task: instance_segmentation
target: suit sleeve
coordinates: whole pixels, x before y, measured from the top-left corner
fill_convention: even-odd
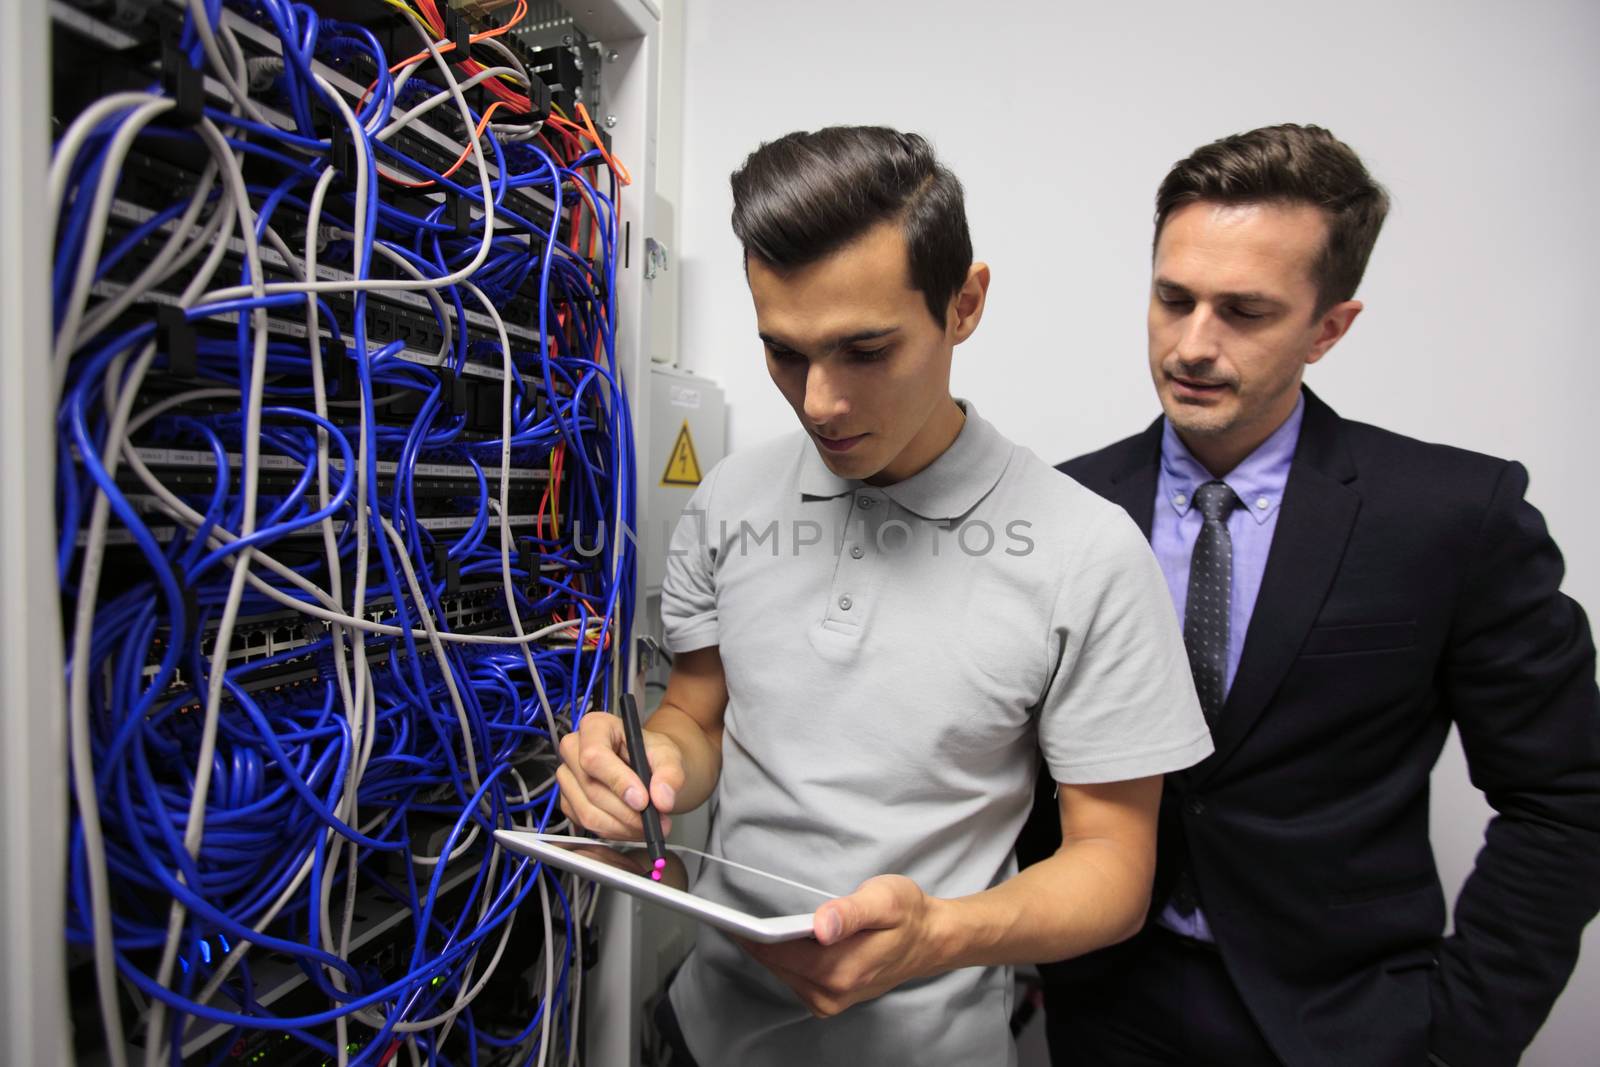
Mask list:
[[[1564,564],[1539,512],[1523,499],[1528,479],[1520,464],[1508,464],[1500,475],[1481,529],[1472,569],[1463,584],[1442,666],[1442,692],[1460,733],[1471,779],[1497,813],[1487,827],[1486,842],[1456,904],[1454,934],[1441,944],[1432,992],[1432,1053],[1453,1067],[1497,1067],[1514,1064],[1545,1019],[1575,966],[1583,928],[1600,907],[1600,697],[1595,684],[1595,649],[1583,610],[1559,590]]]

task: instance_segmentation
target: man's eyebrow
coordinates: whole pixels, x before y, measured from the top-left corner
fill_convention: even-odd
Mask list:
[[[899,332],[899,326],[887,326],[859,331],[833,339],[833,345],[836,347],[884,338]]]
[[[1226,292],[1215,294],[1218,301],[1230,301],[1240,303],[1254,303],[1282,307],[1285,303],[1278,298],[1260,291],[1240,291],[1236,292]],[[1169,290],[1187,295],[1193,295],[1186,286],[1165,278],[1157,277],[1153,285],[1158,289]]]
[[[892,336],[900,331],[900,326],[887,326],[857,331],[830,339],[826,346],[831,349]],[[758,333],[759,339],[769,345],[785,348],[799,348],[773,333],[762,331]]]
[[[1283,301],[1266,293],[1254,291],[1221,293],[1218,298],[1239,303],[1262,304],[1272,306],[1283,306]]]

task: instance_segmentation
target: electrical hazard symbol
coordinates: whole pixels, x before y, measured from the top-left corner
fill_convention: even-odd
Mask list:
[[[662,486],[682,486],[691,487],[698,486],[703,479],[690,432],[688,423],[686,419],[675,440],[667,466],[661,481]]]

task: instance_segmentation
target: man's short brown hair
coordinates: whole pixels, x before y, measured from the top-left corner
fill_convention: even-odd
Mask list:
[[[911,283],[922,295],[936,323],[945,326],[949,304],[962,287],[974,258],[960,182],[935,156],[932,146],[922,136],[882,127],[855,126],[795,132],[761,145],[731,177],[734,205],[732,227],[747,252],[782,270],[820,261],[881,222],[898,223],[907,245]]]
[[[1229,136],[1197,149],[1173,166],[1161,184],[1156,197],[1155,243],[1172,211],[1192,202],[1309,204],[1321,208],[1328,222],[1328,240],[1311,271],[1318,291],[1317,315],[1354,296],[1389,208],[1388,194],[1368,173],[1357,153],[1322,127],[1282,124]]]

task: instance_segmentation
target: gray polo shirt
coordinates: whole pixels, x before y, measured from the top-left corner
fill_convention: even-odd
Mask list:
[[[965,403],[966,423],[952,446],[923,472],[887,488],[841,479],[828,470],[803,432],[738,452],[709,471],[673,534],[662,599],[667,642],[674,652],[719,645],[728,687],[718,804],[709,851],[841,895],[875,874],[903,873],[936,897],[957,897],[990,888],[1015,873],[1013,843],[1030,806],[1039,750],[1057,781],[1076,784],[1126,780],[1187,768],[1212,751],[1165,581],[1145,540],[1124,512],[1013,444]],[[691,1050],[702,1067],[853,1063],[964,1067],[1013,1062],[1010,968],[968,968],[905,985],[827,1020],[813,1019],[789,990],[717,930],[701,925],[695,949],[673,985],[672,1000]]]

